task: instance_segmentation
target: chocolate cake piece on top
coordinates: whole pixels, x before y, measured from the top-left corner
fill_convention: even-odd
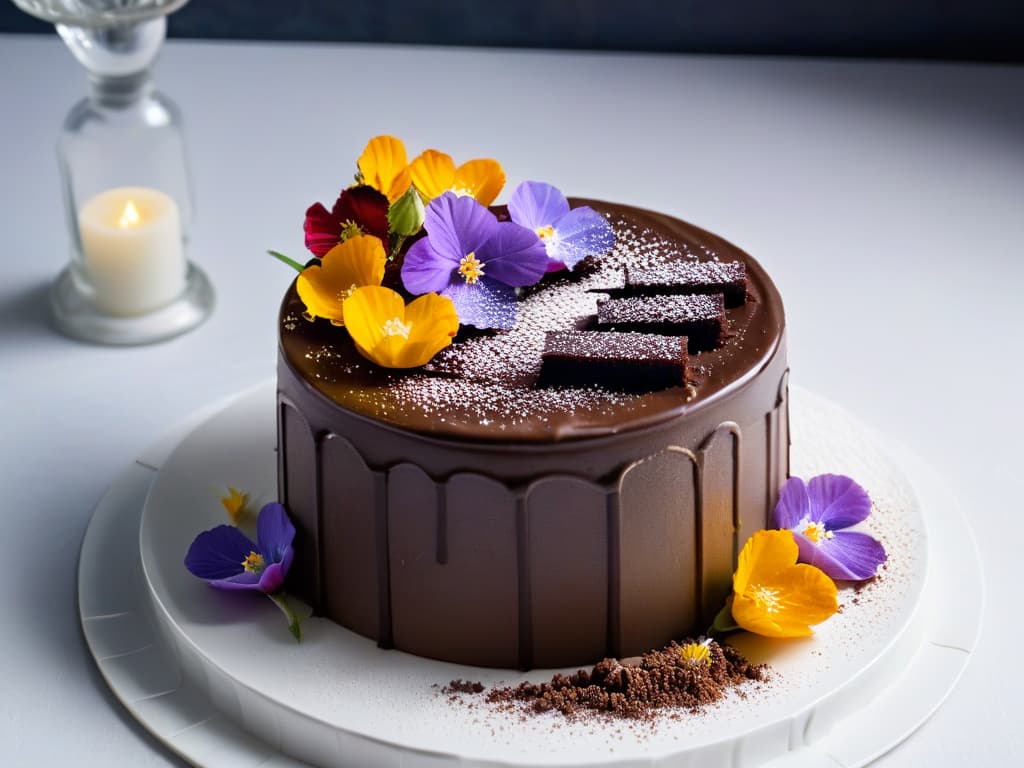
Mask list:
[[[687,338],[652,334],[593,331],[553,331],[546,333],[539,384],[543,386],[583,386],[595,384],[611,389],[631,391],[650,391],[686,384]]]
[[[716,349],[722,343],[726,328],[724,297],[720,294],[706,295],[668,295],[644,296],[610,299],[598,302],[597,326],[599,330],[611,330],[687,337],[689,354]]]
[[[746,269],[744,263],[738,260],[726,262],[714,261],[679,260],[658,264],[625,264],[622,295],[697,294],[723,294],[726,308],[744,305],[747,293]]]

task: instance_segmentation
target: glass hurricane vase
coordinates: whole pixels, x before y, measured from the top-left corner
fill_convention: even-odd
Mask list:
[[[13,0],[22,10],[55,23],[60,37],[88,73],[89,94],[69,111],[58,142],[58,156],[72,253],[70,262],[54,283],[50,296],[55,323],[62,331],[76,338],[107,344],[142,344],[169,338],[197,326],[213,308],[213,289],[203,272],[185,258],[193,212],[191,189],[180,111],[172,101],[154,89],[149,72],[166,36],[166,15],[188,0]]]

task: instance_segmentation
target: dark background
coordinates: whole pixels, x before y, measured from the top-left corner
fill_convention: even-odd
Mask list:
[[[336,41],[749,54],[781,54],[1024,62],[1024,0],[721,0],[441,0],[193,0],[169,19],[171,37],[268,40]],[[24,14],[7,0],[0,0],[0,32],[52,33],[52,27]]]

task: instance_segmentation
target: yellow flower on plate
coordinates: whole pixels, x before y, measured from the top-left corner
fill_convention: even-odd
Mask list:
[[[358,166],[362,182],[376,189],[385,195],[390,203],[394,203],[404,194],[411,184],[410,169],[408,165],[407,155],[403,142],[398,138],[382,134],[371,139],[358,160]]]
[[[709,638],[701,642],[691,642],[682,646],[680,650],[680,657],[683,661],[692,666],[701,665],[711,666],[712,660],[710,649],[711,639]]]
[[[797,563],[799,548],[790,530],[764,530],[756,533],[748,540],[740,554],[733,580],[734,592],[732,615],[737,625],[751,632],[768,637],[799,637],[814,634],[810,626],[823,622],[837,611],[837,590],[833,581],[821,570],[811,565]]]
[[[379,238],[371,235],[357,235],[335,246],[324,255],[320,262],[304,269],[297,279],[296,286],[300,298],[306,306],[306,319],[327,318],[335,325],[343,325],[343,308],[346,301],[356,289],[368,285],[379,286],[383,279],[387,258]]]
[[[448,190],[462,196],[471,196],[484,206],[490,205],[497,197],[505,183],[506,177],[501,165],[494,159],[477,159],[471,160],[457,167],[450,156],[437,150],[429,149],[414,159],[410,166],[412,183],[427,200],[432,200]]]
[[[439,351],[449,345],[458,331],[459,321],[452,301],[435,293],[424,294],[407,305],[400,294],[388,288],[377,286],[368,286],[356,290],[344,303],[344,322],[358,350],[363,356],[384,367],[393,368],[410,368],[425,365]]]
[[[244,491],[228,486],[228,495],[221,498],[221,502],[233,524],[237,525],[241,519],[249,514],[248,505],[250,501],[250,495]]]

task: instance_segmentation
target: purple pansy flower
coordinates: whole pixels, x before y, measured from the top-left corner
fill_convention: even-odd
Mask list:
[[[599,256],[608,252],[614,246],[615,238],[614,231],[605,217],[586,205],[571,210],[566,197],[554,186],[542,182],[526,181],[518,186],[509,200],[508,207],[510,218],[515,222],[537,233],[545,245],[549,261],[547,271],[556,271],[567,267],[571,270],[587,256]]]
[[[261,509],[257,522],[257,545],[236,528],[229,525],[221,525],[199,534],[193,542],[185,558],[185,565],[192,574],[207,581],[211,586],[223,589],[258,590],[271,596],[280,591],[293,558],[292,542],[296,531],[281,504],[271,502]]]
[[[812,478],[805,484],[800,477],[791,477],[783,486],[773,517],[773,523],[778,529],[791,529],[799,548],[799,561],[816,566],[832,578],[846,580],[861,580],[873,577],[879,565],[887,559],[883,545],[868,534],[844,530],[866,519],[871,512],[871,502],[865,490],[851,478],[842,475],[824,474]]]
[[[548,260],[544,245],[534,232],[511,222],[499,222],[491,212],[471,197],[446,192],[429,203],[423,224],[428,235],[413,244],[405,257],[401,272],[403,284],[412,294],[439,293],[453,300],[460,323],[485,328],[508,329],[514,327],[516,312],[516,288],[534,284],[545,274]]]

